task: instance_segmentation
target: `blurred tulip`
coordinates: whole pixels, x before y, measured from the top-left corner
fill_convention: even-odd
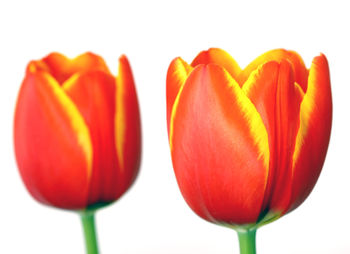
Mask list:
[[[207,221],[232,227],[238,230],[242,253],[255,253],[255,232],[258,227],[276,219],[298,207],[306,198],[313,188],[318,178],[325,159],[330,136],[332,116],[332,104],[328,64],[325,55],[315,57],[309,70],[305,66],[303,61],[297,53],[281,49],[273,50],[263,54],[242,70],[231,56],[223,50],[213,48],[200,53],[190,65],[180,58],[175,58],[170,65],[167,76],[167,120],[172,161],[178,184],[184,198],[195,213]]]
[[[27,67],[26,74],[19,93],[15,114],[14,131],[15,152],[18,166],[21,176],[28,190],[35,199],[44,204],[65,209],[84,211],[82,217],[93,222],[93,211],[97,208],[108,204],[116,200],[130,187],[138,173],[140,161],[141,143],[140,118],[136,92],[130,66],[126,57],[122,56],[119,61],[119,72],[117,78],[111,74],[102,58],[91,53],[81,55],[74,59],[69,59],[59,53],[53,53],[38,61],[31,61]]]

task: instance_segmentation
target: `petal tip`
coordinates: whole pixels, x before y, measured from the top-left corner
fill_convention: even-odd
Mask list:
[[[123,54],[119,57],[119,61],[124,62],[124,61],[128,61],[128,59],[126,55],[124,54]]]

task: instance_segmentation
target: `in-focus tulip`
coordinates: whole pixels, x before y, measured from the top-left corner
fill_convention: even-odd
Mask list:
[[[187,203],[196,214],[208,221],[233,227],[239,231],[242,253],[254,253],[256,228],[278,218],[299,206],[311,192],[319,176],[325,159],[330,136],[332,116],[332,104],[328,63],[325,56],[321,54],[313,59],[310,69],[306,68],[302,59],[296,52],[280,49],[269,51],[256,59],[242,70],[232,57],[221,49],[214,48],[201,52],[190,65],[180,58],[175,58],[170,65],[167,76],[167,120],[172,161],[178,184],[182,194]],[[247,244],[247,240],[254,243]]]
[[[141,141],[140,120],[138,102],[131,69],[126,57],[122,56],[119,60],[119,72],[117,78],[112,75],[101,57],[91,53],[81,55],[73,59],[69,59],[59,53],[53,53],[38,61],[31,61],[27,68],[25,77],[20,90],[15,111],[14,134],[15,153],[20,174],[30,194],[41,203],[59,208],[75,210],[91,210],[108,204],[116,200],[130,187],[138,173],[140,161]]]

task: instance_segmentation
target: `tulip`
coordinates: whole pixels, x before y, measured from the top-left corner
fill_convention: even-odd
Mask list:
[[[321,54],[313,59],[310,69],[306,68],[302,59],[296,52],[279,49],[270,51],[260,56],[242,70],[232,57],[221,49],[214,48],[201,52],[190,65],[180,58],[174,58],[169,67],[167,77],[167,121],[172,162],[179,187],[186,202],[195,213],[207,221],[231,227],[238,231],[241,253],[255,253],[255,241],[256,229],[260,226],[277,219],[299,206],[309,195],[319,176],[326,156],[330,135],[332,116],[332,104],[328,63],[325,56]]]
[[[19,93],[15,112],[14,129],[14,141],[16,158],[20,174],[27,189],[34,198],[41,203],[59,208],[78,211],[81,215],[85,231],[88,253],[98,253],[94,224],[94,212],[97,208],[110,204],[124,194],[134,181],[139,169],[141,145],[140,118],[137,97],[132,74],[127,58],[123,55],[119,60],[119,72],[117,78],[111,74],[102,58],[91,53],[81,55],[73,59],[69,59],[59,53],[53,53],[38,61],[31,61],[28,65],[25,77]]]

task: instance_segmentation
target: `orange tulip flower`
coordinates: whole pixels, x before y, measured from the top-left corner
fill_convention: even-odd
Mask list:
[[[122,56],[119,61],[119,73],[116,78],[111,74],[102,58],[91,53],[81,55],[74,59],[69,59],[59,53],[53,53],[38,61],[31,61],[27,67],[26,74],[19,93],[15,114],[14,133],[15,150],[18,167],[22,178],[28,190],[35,199],[44,204],[64,209],[81,210],[91,210],[108,204],[118,199],[132,184],[139,170],[141,143],[140,118],[137,97],[132,74],[130,66],[126,57]]]
[[[170,65],[167,77],[167,120],[172,161],[178,184],[184,198],[193,211],[205,220],[230,226],[255,237],[256,227],[276,219],[298,207],[306,198],[313,188],[318,178],[325,159],[330,136],[332,116],[332,104],[329,71],[326,57],[322,55],[315,57],[309,70],[305,66],[303,61],[297,53],[281,49],[269,51],[256,59],[242,70],[231,56],[223,50],[214,48],[200,53],[190,65],[180,58],[175,58]],[[253,251],[241,253],[255,253],[255,246]]]

